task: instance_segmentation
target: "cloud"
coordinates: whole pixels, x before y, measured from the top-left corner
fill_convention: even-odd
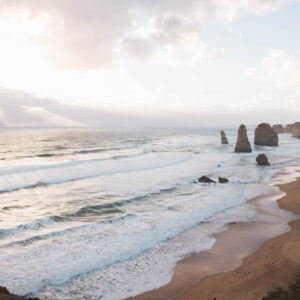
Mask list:
[[[152,117],[137,116],[129,112],[125,113],[112,112],[102,109],[91,108],[82,106],[63,104],[51,99],[43,99],[32,96],[31,94],[4,88],[0,88],[0,127],[87,127],[110,128],[131,128],[141,126],[146,126],[156,125],[156,120]],[[159,124],[164,124],[161,120]]]
[[[201,30],[207,22],[232,22],[239,17],[246,14],[253,14],[257,15],[276,10],[294,0],[244,0],[240,1],[232,0],[135,0],[42,0],[0,0],[1,19],[5,21],[5,29],[0,36],[2,40],[19,45],[23,43],[29,43],[39,51],[55,68],[74,71],[90,71],[105,68],[111,68],[121,59],[127,56],[140,59],[171,64],[193,64],[204,58],[211,57],[217,54],[218,50],[212,50],[201,38]]]
[[[262,59],[261,63],[256,66],[247,68],[244,71],[245,77],[252,80],[260,81],[269,83],[279,91],[282,95],[281,103],[282,107],[288,107],[292,109],[300,110],[300,54],[294,51],[283,49],[272,49],[266,57]],[[269,103],[269,105],[277,105],[274,103]]]
[[[214,3],[216,7],[214,11],[216,12],[214,14],[217,19],[222,20],[227,22],[231,22],[240,17],[241,16],[250,14],[255,15],[261,15],[265,13],[273,12],[278,10],[284,5],[292,3],[297,1],[291,0],[242,0],[238,1],[226,0],[215,0]]]
[[[294,51],[279,49],[272,49],[269,53],[262,61],[259,66],[247,68],[245,70],[245,74],[246,78],[254,80],[267,81],[271,82],[277,89],[282,90],[300,90],[300,56]]]
[[[138,29],[140,32],[136,37],[125,39],[122,44],[123,49],[133,58],[137,58],[143,60],[150,60],[156,63],[168,64],[172,66],[183,65],[193,65],[199,61],[206,58],[210,58],[218,55],[218,52],[208,48],[208,45],[200,39],[198,24],[192,23],[185,18],[171,16],[173,17],[161,17],[153,18],[144,30]]]
[[[3,0],[0,4],[2,16],[9,20],[13,18],[17,19],[16,25],[22,30],[23,25],[31,22],[36,24],[40,19],[40,23],[41,30],[35,34],[27,33],[27,41],[36,46],[40,47],[50,63],[59,69],[76,70],[83,71],[109,67],[113,64],[116,49],[119,39],[125,32],[125,28],[130,21],[128,13],[123,12],[124,6],[121,0],[110,1],[100,0],[91,0],[87,2],[79,0],[50,0],[40,1],[30,0],[20,1],[16,0],[8,1]]]
[[[68,127],[83,126],[82,122],[77,122],[71,118],[63,116],[58,112],[52,111],[51,107],[59,106],[59,104],[55,101],[35,98],[29,94],[12,90],[0,88],[0,126],[5,127]]]
[[[226,105],[221,105],[213,107],[185,106],[171,106],[169,105],[159,108],[152,105],[141,105],[140,107],[123,109],[121,113],[80,106],[62,104],[54,100],[37,98],[25,93],[7,89],[0,88],[0,127],[81,127],[104,128],[170,128],[214,127],[214,128],[227,127],[237,127],[240,123],[255,124],[265,121],[273,123],[290,123],[296,121],[299,115],[298,111],[280,107],[270,106],[267,114],[264,107],[260,109],[242,106],[231,108]],[[266,96],[262,95],[258,100],[259,102]],[[256,101],[254,98],[250,101]]]

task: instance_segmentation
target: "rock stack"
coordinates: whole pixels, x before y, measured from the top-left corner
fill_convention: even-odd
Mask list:
[[[265,123],[261,123],[256,127],[255,132],[254,144],[256,145],[271,146],[278,146],[278,137],[277,133],[273,130],[269,124]]]
[[[267,157],[265,154],[260,154],[256,157],[256,161],[258,165],[270,165]]]
[[[228,144],[228,140],[224,131],[222,130],[220,131],[221,137],[221,143],[224,144]]]
[[[276,124],[272,126],[272,129],[278,134],[284,133],[284,129],[282,125],[280,124]]]
[[[39,298],[29,298],[21,296],[18,296],[14,294],[11,294],[6,287],[4,287],[0,286],[0,299],[5,300],[39,300]]]
[[[293,129],[293,136],[299,139],[300,139],[300,122],[296,122],[295,124],[294,122]]]
[[[238,131],[238,135],[236,144],[235,148],[235,152],[252,152],[251,146],[249,142],[247,134],[247,130],[245,126],[245,125],[241,124]]]
[[[285,126],[284,130],[285,128],[285,133],[293,133],[293,130],[294,124],[289,124],[285,125]]]

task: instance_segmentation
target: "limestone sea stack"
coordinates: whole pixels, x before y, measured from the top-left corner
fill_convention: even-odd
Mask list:
[[[255,145],[270,146],[278,146],[278,134],[273,130],[269,124],[265,123],[261,123],[256,127],[255,132],[254,143]]]
[[[256,157],[256,161],[258,165],[270,165],[267,157],[265,154],[260,154]]]
[[[294,124],[289,124],[285,125],[285,126],[284,130],[285,128],[285,133],[293,133],[293,130]]]
[[[221,143],[224,144],[228,144],[228,140],[224,131],[222,130],[220,131],[221,137]]]
[[[276,124],[272,126],[272,129],[278,134],[284,133],[284,127],[280,124]]]
[[[248,139],[246,126],[242,124],[242,126],[241,124],[238,131],[238,135],[236,144],[235,148],[235,152],[252,152],[251,146]]]
[[[299,139],[300,139],[300,122],[296,122],[295,124],[294,122],[293,129],[293,136]]]

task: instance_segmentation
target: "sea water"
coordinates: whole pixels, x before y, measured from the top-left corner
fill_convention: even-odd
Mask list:
[[[147,130],[98,130],[94,129],[66,130],[2,130],[0,136],[0,285],[7,286],[12,292],[22,295],[38,296],[42,299],[123,299],[166,284],[170,280],[176,262],[190,254],[211,248],[215,241],[213,234],[224,229],[228,223],[256,221],[262,219],[255,207],[246,202],[252,198],[267,193],[274,188],[268,184],[272,175],[286,166],[300,165],[300,141],[287,134],[280,134],[279,147],[253,146],[253,153],[234,153],[237,129],[226,129],[229,145],[221,145],[219,131],[215,129]],[[229,178],[230,182],[226,184],[205,184],[195,183],[202,174],[217,180],[218,176]],[[266,153],[271,163],[268,167],[256,166],[255,156],[260,153]],[[248,131],[250,141],[253,142],[253,128]]]

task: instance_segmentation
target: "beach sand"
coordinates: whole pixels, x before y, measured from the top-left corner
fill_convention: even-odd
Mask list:
[[[289,222],[289,227],[282,225],[258,223],[242,223],[230,224],[227,230],[216,235],[216,242],[212,249],[190,256],[177,263],[172,280],[166,285],[157,289],[128,299],[135,300],[161,300],[165,299],[198,300],[236,300],[261,299],[264,295],[278,287],[287,288],[288,284],[294,280],[297,274],[300,274],[300,220],[293,215],[294,220]],[[300,216],[300,178],[290,183],[277,185],[286,195],[277,200],[278,206],[283,210],[277,209],[277,214],[291,212]],[[262,199],[252,199],[253,204],[260,205]]]

